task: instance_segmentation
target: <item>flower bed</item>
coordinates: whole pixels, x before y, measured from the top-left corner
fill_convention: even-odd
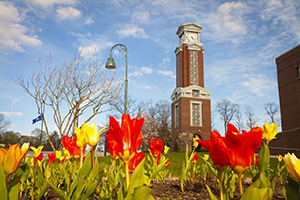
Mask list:
[[[30,147],[34,151],[33,155],[23,160],[29,149],[29,144],[24,144],[21,148],[16,144],[10,146],[8,151],[0,147],[0,189],[1,199],[38,199],[59,197],[63,199],[123,199],[127,200],[140,199],[157,199],[161,197],[167,199],[200,199],[209,197],[213,199],[254,199],[291,198],[299,199],[300,161],[294,154],[285,154],[284,159],[285,165],[280,165],[283,157],[278,157],[279,164],[276,169],[270,168],[270,157],[268,144],[277,135],[277,126],[266,123],[264,127],[255,127],[248,132],[244,131],[240,134],[234,126],[230,124],[224,137],[214,130],[211,134],[211,140],[205,141],[195,139],[192,151],[186,146],[185,157],[179,174],[179,178],[175,180],[168,178],[168,167],[172,164],[166,157],[169,149],[158,139],[149,140],[150,147],[148,155],[138,151],[143,139],[141,131],[143,124],[143,119],[131,119],[128,114],[123,114],[121,127],[114,118],[110,117],[109,129],[107,133],[107,146],[113,160],[110,165],[97,161],[94,155],[94,150],[99,139],[99,135],[104,129],[98,132],[95,124],[88,125],[83,124],[81,128],[76,128],[76,134],[71,138],[64,136],[62,142],[64,147],[63,152],[59,151],[48,155],[49,160],[43,160],[42,147]],[[210,152],[210,159],[207,155],[199,156],[194,152],[199,143]],[[91,146],[91,151],[83,158],[83,154],[87,145]],[[253,154],[260,148],[258,157]],[[245,172],[251,175],[245,178]],[[200,165],[198,159],[202,161]]]

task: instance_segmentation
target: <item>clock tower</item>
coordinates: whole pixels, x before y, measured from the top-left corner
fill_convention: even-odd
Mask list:
[[[188,23],[180,25],[176,33],[179,38],[179,46],[175,49],[176,59],[176,87],[171,96],[172,102],[171,106],[172,114],[172,147],[174,152],[180,150],[176,142],[180,133],[190,133],[195,137],[199,137],[204,140],[209,139],[211,130],[211,112],[210,91],[204,88],[204,65],[203,54],[204,52],[203,45],[200,41],[200,34],[203,27],[195,23]]]

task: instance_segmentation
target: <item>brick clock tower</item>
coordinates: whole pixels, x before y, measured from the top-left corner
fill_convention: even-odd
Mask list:
[[[175,49],[176,59],[176,87],[171,96],[172,102],[171,106],[172,114],[172,146],[174,151],[180,150],[176,141],[180,133],[192,133],[194,137],[198,136],[205,140],[209,139],[211,130],[211,112],[210,91],[204,88],[204,65],[203,54],[204,52],[203,45],[200,41],[201,26],[195,23],[187,23],[179,26],[179,27],[176,33],[179,38],[179,46]]]

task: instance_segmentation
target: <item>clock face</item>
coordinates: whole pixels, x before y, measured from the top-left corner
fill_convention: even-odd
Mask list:
[[[197,41],[197,34],[195,33],[190,33],[188,37],[188,41],[190,42],[194,42],[193,43]]]

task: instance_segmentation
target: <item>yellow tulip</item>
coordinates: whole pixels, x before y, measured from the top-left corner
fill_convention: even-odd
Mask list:
[[[282,155],[277,155],[278,161],[279,162],[281,162],[283,158]]]
[[[65,158],[62,156],[62,152],[60,151],[56,151],[56,158],[61,161]]]
[[[265,123],[264,127],[263,128],[263,136],[265,140],[267,143],[267,144],[272,140],[277,138],[275,137],[277,134],[278,130],[278,126],[276,124],[272,123],[270,127],[269,123]]]
[[[43,146],[38,146],[40,147],[36,148],[32,146],[30,148],[35,152],[33,154],[34,158],[35,158],[39,156],[43,148]]]
[[[29,143],[24,143],[21,147],[21,152],[27,154],[27,153],[29,149]]]
[[[208,161],[207,160],[209,159],[209,155],[208,154],[204,154],[204,160]]]
[[[9,149],[8,151],[4,150],[3,151],[1,147],[0,153],[1,159],[0,159],[2,163],[5,174],[9,175],[10,174],[14,173],[17,169],[19,164],[26,154],[27,154],[28,150],[27,148],[27,152],[24,146],[23,152],[21,149],[18,144],[10,145],[9,143]]]
[[[165,145],[164,150],[164,152],[165,156],[168,152],[170,148],[171,147],[169,147]]]
[[[195,149],[196,148],[197,148],[199,144],[196,140],[200,138],[194,138],[193,142],[194,141],[193,145]]]
[[[289,153],[285,155],[284,158],[285,165],[288,172],[296,181],[300,181],[300,160],[296,157],[294,153],[292,154]]]
[[[77,139],[76,144],[81,150],[82,152],[83,150],[86,146],[88,141],[86,130],[83,128],[79,129],[81,128],[76,127],[76,131]]]
[[[82,126],[82,129],[84,129],[86,133],[87,137],[87,142],[92,148],[97,145],[99,138],[100,133],[101,133],[107,128],[105,127],[98,132],[95,123],[92,123],[89,127],[88,125],[84,123]]]
[[[69,151],[67,149],[63,148],[63,151],[66,159],[69,160],[71,158],[73,157],[71,156]]]
[[[2,164],[3,165],[4,165],[4,161],[7,154],[7,150],[3,148],[0,148],[0,160]]]

